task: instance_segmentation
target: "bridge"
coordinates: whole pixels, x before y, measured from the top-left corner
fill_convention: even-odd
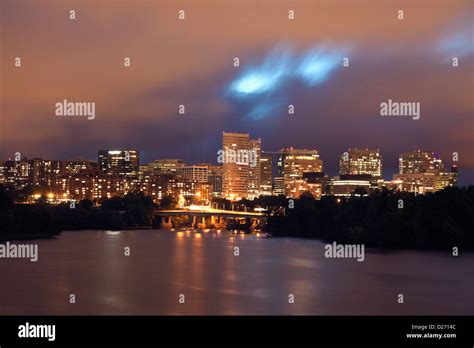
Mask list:
[[[161,227],[166,228],[172,228],[173,224],[172,217],[192,217],[192,227],[203,228],[225,228],[228,220],[232,219],[243,225],[250,223],[250,228],[254,227],[266,219],[265,213],[259,212],[233,211],[209,208],[210,207],[194,207],[192,206],[181,209],[165,210],[155,210],[155,216],[159,216],[162,218],[161,223]]]

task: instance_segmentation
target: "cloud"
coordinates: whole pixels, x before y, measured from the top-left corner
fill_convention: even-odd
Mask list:
[[[334,47],[323,44],[316,45],[305,51],[296,54],[291,46],[286,44],[278,44],[265,57],[261,63],[252,65],[232,80],[228,88],[228,96],[237,103],[243,99],[250,104],[254,104],[246,115],[253,119],[260,119],[270,114],[278,106],[283,104],[283,98],[277,93],[283,89],[287,89],[288,85],[297,81],[302,82],[308,87],[313,87],[328,80],[332,72],[342,65],[342,59],[350,50],[346,48]],[[272,100],[260,100],[259,96],[267,97],[272,95]]]

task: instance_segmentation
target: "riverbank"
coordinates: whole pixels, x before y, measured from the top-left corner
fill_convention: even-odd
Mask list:
[[[316,200],[311,195],[303,194],[300,198],[293,201],[291,206],[283,211],[278,211],[268,216],[265,230],[276,237],[298,237],[324,240],[347,244],[363,244],[368,247],[398,249],[426,249],[437,250],[453,248],[474,250],[474,185],[464,188],[450,187],[438,192],[419,195],[403,192],[394,192],[385,190],[374,192],[369,196],[344,199],[328,196]]]

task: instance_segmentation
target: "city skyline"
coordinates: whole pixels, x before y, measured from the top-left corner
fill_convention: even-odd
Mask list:
[[[140,158],[142,158],[142,153],[140,149],[122,148],[105,149],[100,149],[96,150],[96,155],[95,159],[79,155],[79,156],[68,158],[47,158],[43,156],[30,156],[20,153],[22,159],[32,160],[37,159],[57,161],[89,161],[99,164],[100,151],[115,151],[119,152],[130,151],[134,151],[138,152]],[[138,161],[139,166],[152,164],[154,162],[164,160],[181,160],[183,166],[196,167],[203,165],[220,166],[223,165],[216,160],[219,157],[217,152],[222,149],[217,149],[215,159],[214,161],[208,161],[188,162],[184,160],[182,156],[175,156],[151,157],[153,159],[149,161]],[[341,175],[340,159],[346,152],[351,150],[374,151],[380,151],[380,149],[373,149],[353,147],[350,147],[340,154],[339,154],[336,168],[332,168],[328,171],[323,170],[324,173],[331,176],[336,176]],[[299,148],[293,147],[283,147],[276,151],[268,151],[262,150],[262,157],[272,157],[272,159],[288,149],[303,151],[320,151],[308,148]],[[427,151],[427,149],[416,148],[409,151],[400,152],[396,159],[398,164],[400,160],[400,156],[406,153],[418,152],[429,153],[441,158],[443,158],[437,151]],[[401,174],[398,167],[394,172],[387,173],[387,171],[383,169],[381,179],[390,180],[394,174]],[[444,166],[449,167],[453,166],[463,170],[457,165],[456,161],[444,161]],[[13,161],[19,162],[15,158],[15,153],[12,157],[6,158],[0,158],[0,162]],[[272,164],[272,174],[278,176],[278,167],[273,162]],[[324,164],[328,161],[325,157],[319,156],[324,160]],[[472,183],[466,183],[466,185],[470,185]],[[385,157],[383,157],[383,161],[385,161]]]
[[[215,199],[223,198],[232,201],[257,199],[262,196],[276,196],[283,195],[287,198],[298,198],[306,192],[318,200],[323,196],[349,197],[353,195],[367,195],[371,192],[385,188],[422,194],[438,191],[446,187],[458,185],[458,165],[447,166],[437,153],[418,150],[401,153],[399,157],[399,172],[393,174],[393,180],[382,179],[383,157],[378,149],[364,149],[350,148],[340,156],[339,176],[330,176],[324,173],[324,162],[317,150],[283,148],[277,154],[276,166],[272,166],[271,156],[262,157],[262,139],[252,139],[249,133],[236,133],[222,132],[222,149],[216,151],[218,165],[206,163],[196,164],[187,163],[181,159],[156,159],[152,162],[140,164],[140,151],[135,149],[98,149],[97,162],[90,160],[49,160],[38,158],[28,159],[17,154],[14,161],[0,161],[0,182],[16,190],[30,189],[24,199],[28,202],[35,202],[44,194],[52,202],[87,199],[98,200],[140,191],[155,202],[161,202],[166,195],[180,202],[180,206],[195,203],[207,205]]]
[[[145,163],[163,157],[182,158],[189,163],[214,162],[214,150],[222,142],[215,129],[225,129],[237,132],[247,131],[257,138],[265,139],[264,149],[275,151],[285,146],[317,148],[325,159],[329,175],[337,174],[338,156],[350,147],[383,149],[385,173],[395,173],[398,166],[397,157],[399,153],[416,149],[436,149],[446,160],[456,151],[459,155],[460,182],[463,186],[474,182],[472,81],[474,77],[472,22],[469,14],[473,4],[468,0],[451,3],[432,1],[428,13],[423,2],[403,3],[404,20],[397,19],[398,4],[335,1],[330,4],[302,2],[255,5],[246,1],[215,4],[211,8],[188,2],[124,3],[121,8],[93,2],[74,5],[76,20],[68,19],[70,9],[59,2],[5,2],[1,16],[5,27],[1,68],[5,88],[2,96],[0,158],[7,158],[17,151],[25,155],[33,153],[45,158],[94,158],[98,148],[138,148]],[[420,103],[421,117],[417,119],[380,116],[380,104],[391,100]],[[64,100],[75,102],[95,102],[95,118],[55,116],[55,104]],[[295,11],[296,21],[292,22],[287,18],[290,7]],[[186,10],[186,18],[179,21],[178,10]],[[130,57],[130,67],[124,67],[124,57]],[[458,66],[452,67],[452,57],[458,58]],[[21,58],[21,67],[15,66],[15,58]],[[349,59],[347,67],[342,64],[344,56]],[[288,105],[294,105],[293,114],[288,112]],[[185,114],[180,113],[180,105],[185,106]]]

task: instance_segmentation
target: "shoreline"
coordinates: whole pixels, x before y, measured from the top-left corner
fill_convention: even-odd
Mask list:
[[[109,229],[85,229],[83,230],[66,230],[54,235],[48,235],[44,234],[40,235],[36,234],[27,234],[19,236],[15,236],[11,235],[7,236],[0,236],[0,243],[4,243],[10,241],[35,240],[52,239],[58,237],[60,237],[63,232],[72,232],[97,231],[112,231]],[[447,252],[452,254],[452,247],[440,248],[406,248],[394,247],[392,248],[372,246],[366,246],[367,250],[375,251],[381,253],[387,253],[401,251],[414,251],[437,252]],[[153,228],[153,226],[142,226],[140,227],[129,227],[114,231],[120,232],[135,231],[161,231],[159,230],[174,232],[179,232],[178,229],[189,229],[195,232],[202,231],[205,229],[195,229],[183,227],[176,228]],[[329,244],[337,241],[324,240],[319,238],[304,237],[300,236],[284,235],[274,236],[269,233],[263,232],[265,236],[259,238],[264,239],[275,239],[284,238],[311,241],[317,241],[324,244]],[[474,249],[461,249],[465,252],[474,252]],[[222,230],[232,234],[233,234],[232,230]],[[244,234],[254,235],[257,233],[252,232]],[[339,244],[355,244],[353,243],[344,243],[336,242]]]
[[[61,235],[61,231],[60,233],[52,235],[48,234],[39,234],[41,235],[35,234],[14,235],[12,235],[0,236],[0,243],[11,241],[28,240],[35,240],[40,239],[38,240],[45,239],[51,239]]]

